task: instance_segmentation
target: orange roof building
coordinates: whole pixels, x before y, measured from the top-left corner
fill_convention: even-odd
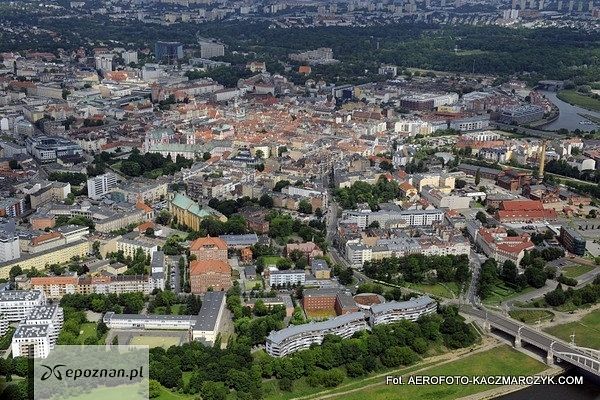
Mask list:
[[[228,258],[227,251],[227,244],[222,238],[207,236],[209,237],[199,238],[192,242],[190,246],[190,253],[196,256],[198,260],[219,260],[227,262]]]
[[[228,262],[220,260],[195,260],[190,263],[190,282],[191,292],[195,294],[201,294],[207,292],[211,287],[213,291],[220,291],[227,290],[232,286],[231,275],[231,268]]]

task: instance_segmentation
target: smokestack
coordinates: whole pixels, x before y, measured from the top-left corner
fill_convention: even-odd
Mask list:
[[[546,157],[545,152],[546,154],[546,149],[547,143],[546,145],[546,140],[543,140],[541,150],[539,156],[539,160],[538,179],[541,183],[542,182],[544,177],[545,159]]]

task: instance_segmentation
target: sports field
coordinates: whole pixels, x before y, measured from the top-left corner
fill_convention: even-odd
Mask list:
[[[156,347],[170,348],[169,347],[174,345],[176,346],[180,344],[180,337],[168,336],[136,336],[130,340],[129,345],[147,345],[151,348]]]

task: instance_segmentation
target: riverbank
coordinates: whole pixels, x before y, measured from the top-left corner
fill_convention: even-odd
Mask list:
[[[584,94],[579,93],[574,90],[562,90],[557,93],[557,97],[561,100],[569,104],[583,108],[587,110],[594,111],[600,111],[600,100],[591,97]]]

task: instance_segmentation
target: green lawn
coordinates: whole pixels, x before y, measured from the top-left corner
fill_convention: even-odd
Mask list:
[[[595,269],[595,267],[594,266],[584,265],[576,264],[578,265],[574,265],[566,267],[562,269],[562,272],[565,277],[572,278],[576,278]]]
[[[424,284],[406,283],[405,287],[421,292],[430,294],[434,296],[448,298],[452,298],[457,296],[459,292],[458,285],[454,282],[446,282],[443,284],[438,283],[436,284]]]
[[[177,303],[172,305],[170,315],[185,315],[186,309],[186,304],[181,303]],[[151,314],[156,315],[163,315],[167,314],[166,311],[166,307],[164,306],[158,306],[160,307],[155,307],[154,310]]]
[[[509,286],[504,283],[499,283],[494,286],[492,291],[492,295],[483,301],[485,304],[492,305],[497,305],[504,301],[529,292],[535,290],[533,287],[528,287],[521,291],[520,292]]]
[[[562,100],[570,104],[582,107],[583,108],[594,111],[600,111],[600,100],[595,99],[589,96],[579,93],[574,90],[563,90],[557,93],[557,97]]]
[[[548,320],[553,318],[555,314],[549,311],[545,310],[513,310],[508,313],[511,317],[522,322],[530,324],[532,323],[536,324],[539,320],[543,321]]]
[[[94,400],[117,399],[142,399],[142,396],[138,392],[138,385],[123,385],[115,387],[103,387],[92,389],[91,392],[73,396],[69,396],[69,399],[86,400]]]
[[[174,392],[173,392],[168,389],[161,386],[161,391],[159,396],[153,399],[158,400],[194,400],[200,398],[197,396],[191,395]]]
[[[264,264],[266,266],[272,265],[276,265],[278,260],[282,259],[282,257],[276,256],[263,256]]]
[[[81,344],[83,344],[86,338],[91,337],[96,338],[97,334],[97,325],[98,324],[94,323],[89,322],[91,323],[86,323],[82,324],[80,330],[80,334],[78,338],[79,339]]]
[[[257,284],[262,288],[262,281],[259,279],[255,279],[257,280],[246,280],[245,283],[245,289],[248,290],[248,291],[253,289]]]
[[[599,349],[600,347],[600,310],[596,310],[586,315],[578,321],[543,329],[548,333],[569,342],[571,341],[571,335],[575,333],[575,341],[576,345],[590,348]]]
[[[167,349],[172,346],[178,346],[180,343],[180,337],[172,336],[137,336],[132,338],[129,344],[132,345],[146,345],[150,347],[148,348],[161,347]]]
[[[493,375],[531,375],[544,371],[547,367],[536,360],[505,345],[487,351],[464,357],[452,362],[439,366],[435,366],[416,374],[434,376],[459,374],[472,376]],[[377,383],[351,393],[342,393],[332,399],[356,400],[423,399],[448,400],[455,399],[492,389],[497,386],[487,385],[429,385],[425,386],[409,385],[386,385],[384,376]]]

